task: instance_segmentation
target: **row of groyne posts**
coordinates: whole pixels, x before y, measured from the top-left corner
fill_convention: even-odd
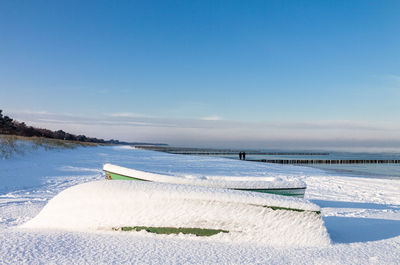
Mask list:
[[[341,160],[333,160],[327,159],[321,160],[317,160],[309,159],[311,160],[301,159],[264,159],[256,160],[252,159],[254,160],[249,160],[247,161],[262,162],[268,163],[287,164],[387,164],[391,163],[396,164],[400,163],[400,160],[361,160],[355,159]]]
[[[257,162],[273,163],[282,164],[387,164],[391,163],[396,164],[400,163],[400,160],[396,159],[244,159],[242,160]],[[329,155],[329,153],[308,153],[300,152],[292,153],[284,152],[286,153],[272,152],[267,153],[253,152],[246,152],[245,155],[263,155],[280,156],[278,155],[287,156],[293,155],[298,156],[320,156]],[[239,155],[240,158],[240,153],[234,152],[201,152],[179,151],[169,151],[168,153],[180,154],[193,155],[217,155]],[[242,154],[245,152],[241,152]]]
[[[400,159],[246,159],[246,161],[261,162],[269,163],[286,164],[400,164]],[[136,146],[138,148],[175,154],[190,155],[199,155],[216,156],[237,155],[239,158],[239,152],[232,150],[211,150],[195,148],[180,148],[165,146]],[[330,153],[322,152],[246,152],[246,155],[256,155],[287,156],[326,156]]]

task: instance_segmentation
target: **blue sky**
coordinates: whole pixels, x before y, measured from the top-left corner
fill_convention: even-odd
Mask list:
[[[5,113],[34,125],[102,137],[133,141],[162,141],[179,145],[244,145],[253,141],[254,146],[267,147],[274,141],[343,141],[376,141],[378,147],[382,140],[400,143],[400,1],[124,1],[0,1],[0,107]]]

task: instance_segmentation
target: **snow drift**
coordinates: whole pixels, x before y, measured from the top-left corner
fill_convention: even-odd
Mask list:
[[[278,246],[317,246],[328,245],[330,240],[323,222],[319,213],[319,207],[303,199],[272,195],[195,186],[159,183],[116,180],[114,181],[98,181],[77,185],[64,190],[52,199],[37,216],[22,226],[24,228],[44,228],[74,230],[112,230],[113,228],[141,226],[152,227],[178,227],[228,230],[230,233],[220,233],[211,237],[219,240],[241,242],[252,242]]]

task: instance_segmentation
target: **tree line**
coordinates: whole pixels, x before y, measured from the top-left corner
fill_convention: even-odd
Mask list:
[[[69,133],[65,132],[62,130],[52,131],[47,129],[32,127],[34,126],[28,126],[23,122],[21,122],[14,120],[8,116],[4,116],[2,113],[2,110],[0,110],[0,134],[13,135],[29,137],[40,137],[56,139],[65,140],[76,141],[97,143],[118,144],[129,144],[131,143],[122,142],[113,139],[107,140],[90,137],[83,135],[76,135]]]

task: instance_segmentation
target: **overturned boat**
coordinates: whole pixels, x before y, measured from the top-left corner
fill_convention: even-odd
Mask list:
[[[201,236],[205,239],[229,242],[245,242],[275,246],[325,246],[330,244],[330,240],[320,213],[320,207],[304,199],[267,194],[188,185],[182,185],[144,181],[130,181],[116,180],[114,181],[94,181],[70,187],[56,195],[48,203],[36,217],[21,226],[25,229],[59,229],[88,232],[93,231],[106,231],[118,233],[141,233],[142,237],[149,233],[162,234],[179,234],[179,238]]]
[[[176,176],[142,171],[119,166],[111,164],[106,164],[102,166],[106,174],[106,178],[110,180],[134,180],[141,181],[160,182],[176,184],[182,184],[207,187],[230,189],[274,194],[286,196],[303,197],[306,189],[306,184],[302,181],[296,178],[268,177],[256,177],[248,176],[244,177],[230,176],[202,176],[201,178],[197,178],[182,176]]]

